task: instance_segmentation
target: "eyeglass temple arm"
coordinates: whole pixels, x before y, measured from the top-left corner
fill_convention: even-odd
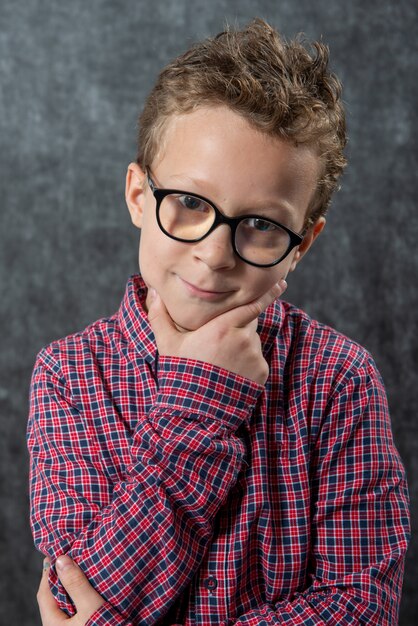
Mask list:
[[[150,188],[153,194],[155,192],[157,188],[156,187],[150,176],[150,174],[148,168],[146,168],[147,181]]]

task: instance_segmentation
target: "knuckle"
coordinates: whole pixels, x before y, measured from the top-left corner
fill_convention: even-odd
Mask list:
[[[250,313],[254,316],[254,318],[258,317],[263,311],[263,307],[261,302],[257,300],[258,301],[253,302],[249,304]]]
[[[253,350],[252,349],[252,339],[248,330],[249,329],[243,329],[243,331],[239,336],[239,341],[237,341],[237,347],[239,348],[240,352],[247,352],[251,353],[249,355],[251,358],[256,355],[252,354]]]
[[[257,379],[261,384],[264,384],[266,381],[269,375],[269,369],[266,363],[265,366],[262,366],[260,367]]]
[[[219,324],[214,327],[212,337],[213,341],[217,342],[217,343],[221,342],[225,340],[229,334],[231,330],[229,326],[225,324]]]
[[[85,582],[85,579],[81,571],[76,570],[67,573],[65,577],[65,586],[67,586],[73,590],[82,587]]]

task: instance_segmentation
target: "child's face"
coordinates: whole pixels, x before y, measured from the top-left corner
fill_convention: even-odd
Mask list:
[[[310,148],[295,147],[278,139],[265,136],[254,129],[241,117],[225,107],[199,109],[190,114],[172,117],[165,132],[164,144],[150,169],[152,179],[158,188],[172,188],[202,195],[211,200],[225,215],[233,217],[248,213],[269,217],[297,232],[302,232],[308,206],[313,196],[320,171],[320,160]],[[322,217],[308,232],[302,244],[277,265],[263,268],[250,265],[236,256],[231,245],[231,232],[228,225],[222,224],[203,240],[195,243],[184,243],[171,239],[160,230],[156,220],[156,201],[146,181],[146,175],[135,163],[128,168],[126,197],[134,224],[141,229],[141,238],[139,260],[141,273],[146,284],[157,291],[165,304],[170,315],[179,328],[194,330],[213,318],[231,309],[254,300],[295,267],[321,230],[325,222]]]

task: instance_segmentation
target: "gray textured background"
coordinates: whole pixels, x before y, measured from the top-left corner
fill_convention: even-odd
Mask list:
[[[0,259],[1,316],[0,443],[1,448],[0,557],[1,584],[0,623],[27,626],[39,624],[35,597],[42,561],[34,550],[28,524],[27,457],[25,439],[29,378],[37,350],[51,340],[79,329],[117,308],[128,276],[137,270],[137,234],[131,225],[124,202],[124,175],[127,164],[135,155],[136,115],[160,67],[194,40],[221,30],[225,18],[242,24],[255,15],[264,16],[288,36],[304,30],[310,39],[322,36],[331,48],[333,66],[343,81],[348,112],[350,165],[330,213],[327,230],[291,280],[286,298],[365,345],[373,354],[387,384],[395,438],[408,471],[413,511],[418,507],[417,338],[417,256],[418,224],[412,198],[417,169],[413,138],[417,89],[416,13],[413,0],[390,1],[272,0],[153,1],[101,0],[0,0],[0,158],[1,166]],[[417,624],[418,544],[413,541],[408,556],[400,625]]]

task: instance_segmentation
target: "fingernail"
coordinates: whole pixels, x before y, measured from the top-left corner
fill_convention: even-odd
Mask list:
[[[149,291],[149,293],[151,301],[155,300],[155,298],[157,294],[156,290],[154,288],[150,288]]]
[[[50,562],[49,558],[45,558],[43,562],[43,570],[45,571],[49,569],[50,567]]]
[[[57,558],[56,563],[56,568],[58,572],[62,572],[63,571],[72,565],[72,562],[70,558],[66,555],[62,555]]]
[[[281,288],[282,288],[283,292],[287,287],[287,283],[285,279],[283,279],[285,278],[281,279],[279,283]]]

